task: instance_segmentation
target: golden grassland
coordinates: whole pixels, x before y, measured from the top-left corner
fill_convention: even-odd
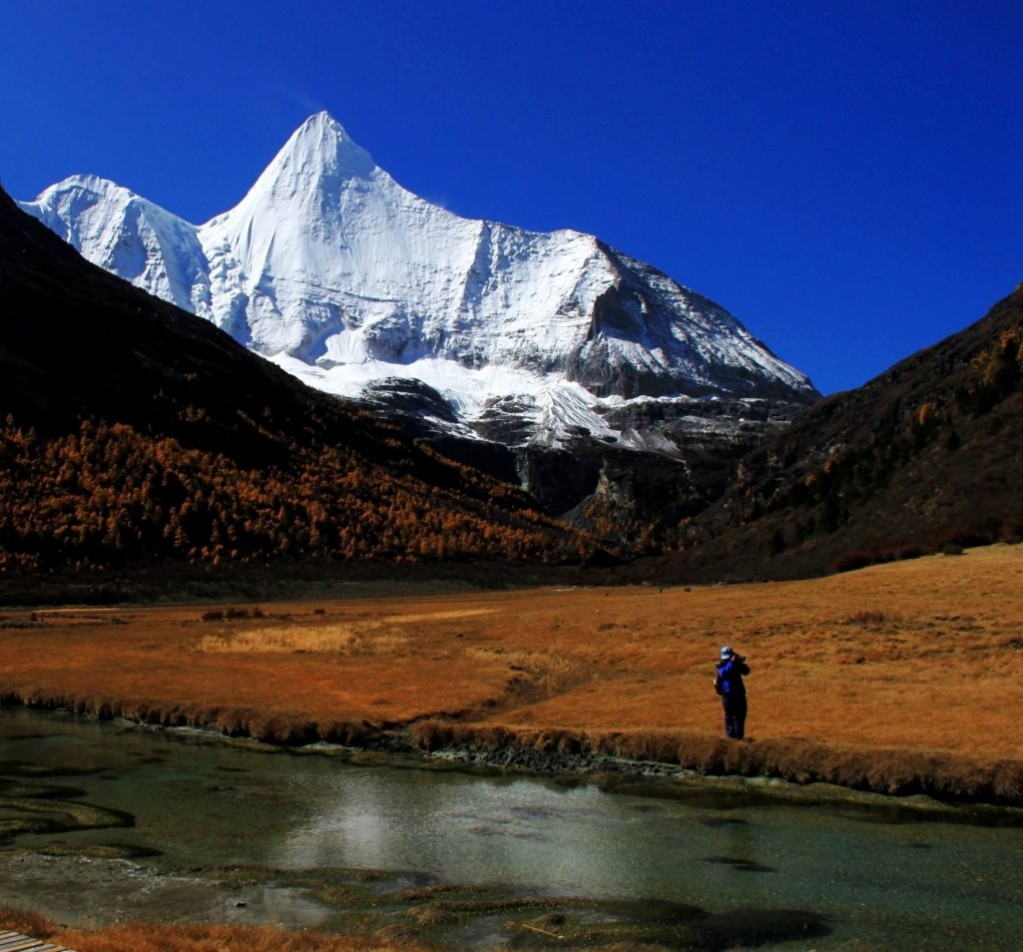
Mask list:
[[[279,928],[212,924],[161,924],[149,923],[121,924],[94,929],[73,929],[61,927],[40,914],[14,906],[0,906],[0,927],[82,952],[237,952],[370,952],[423,952],[424,947],[401,938],[391,939],[381,935],[331,935],[307,931],[287,931]]]
[[[436,896],[408,913],[409,925],[393,924],[338,936],[310,930],[289,931],[273,926],[131,923],[84,929],[62,927],[42,916],[15,906],[0,906],[0,927],[83,952],[307,952],[412,952],[467,947],[464,940],[453,944],[435,936],[425,940],[415,938],[417,925],[429,933],[431,926],[447,924],[465,915],[511,915],[503,924],[516,938],[512,945],[492,946],[503,948],[542,949],[563,948],[586,952],[640,952],[683,948],[724,949],[734,952],[760,946],[765,935],[773,935],[812,934],[815,924],[812,915],[782,910],[775,916],[737,916],[738,921],[701,928],[698,922],[685,922],[698,908],[679,905],[675,912],[681,921],[667,916],[664,903],[584,902],[584,906],[606,909],[607,920],[599,924],[589,921],[573,922],[572,908],[562,915],[556,902],[552,912],[543,912],[546,902],[533,899],[448,901]],[[841,946],[849,952],[876,952],[875,946],[854,940]]]
[[[407,727],[423,748],[462,742],[496,746],[517,744],[564,752],[595,752],[672,762],[707,772],[763,773],[798,780],[823,780],[888,792],[927,792],[954,798],[1023,803],[1023,546],[997,545],[808,581],[711,587],[572,588],[251,605],[211,610],[196,606],[8,611],[0,622],[0,693],[7,700],[170,724],[204,724],[274,742],[293,743],[317,738],[359,743],[382,728]],[[745,654],[752,669],[747,744],[724,740],[720,704],[711,687],[715,659],[723,643]]]

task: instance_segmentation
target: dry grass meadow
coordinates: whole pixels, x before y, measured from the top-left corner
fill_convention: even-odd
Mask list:
[[[304,931],[288,931],[278,928],[212,924],[162,924],[148,923],[120,924],[94,929],[71,929],[60,926],[40,914],[18,907],[0,905],[0,927],[82,952],[235,952],[423,952],[424,947],[406,939],[367,935],[333,935]]]
[[[462,740],[495,745],[516,743],[563,751],[592,751],[675,762],[710,772],[762,773],[898,792],[923,790],[945,796],[1023,803],[1023,546],[999,546],[881,566],[819,580],[713,587],[556,588],[437,596],[207,607],[143,607],[0,612],[0,690],[5,700],[136,718],[151,723],[217,725],[221,730],[289,744],[318,738],[358,743],[381,728],[408,727],[425,748]],[[726,642],[745,655],[750,665],[748,743],[723,739],[720,704],[711,687],[714,659]]]

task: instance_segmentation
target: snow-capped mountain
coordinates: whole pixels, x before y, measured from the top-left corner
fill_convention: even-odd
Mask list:
[[[354,397],[388,378],[418,379],[438,393],[456,421],[486,436],[509,431],[507,415],[516,422],[512,442],[557,446],[583,433],[637,448],[676,452],[673,441],[620,423],[629,404],[657,400],[694,408],[715,399],[806,404],[818,395],[806,377],[773,355],[726,311],[657,271],[578,231],[536,233],[492,222],[466,219],[427,202],[400,186],[327,113],[319,113],[299,127],[237,207],[195,227],[122,187],[93,176],[70,177],[22,206],[75,246],[86,258],[169,301],[205,317],[257,352],[321,390]]]
[[[820,396],[807,378],[774,355],[723,308],[592,236],[567,229],[543,234],[493,222],[467,219],[429,203],[400,186],[325,112],[300,126],[237,206],[201,225],[193,225],[122,187],[94,176],[70,177],[20,206],[57,232],[92,262],[214,323],[242,343],[318,389],[358,401],[437,445],[442,452],[530,489],[552,512],[569,513],[584,524],[617,524],[623,537],[640,525],[693,514],[722,492],[738,458]]]

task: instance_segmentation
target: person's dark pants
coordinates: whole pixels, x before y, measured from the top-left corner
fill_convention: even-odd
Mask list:
[[[748,706],[746,695],[724,695],[722,698],[724,713],[726,735],[730,738],[743,739]]]

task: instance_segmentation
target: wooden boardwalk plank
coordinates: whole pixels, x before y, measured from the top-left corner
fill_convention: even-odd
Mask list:
[[[73,950],[37,939],[7,930],[2,930],[0,934],[0,952],[73,952]]]

